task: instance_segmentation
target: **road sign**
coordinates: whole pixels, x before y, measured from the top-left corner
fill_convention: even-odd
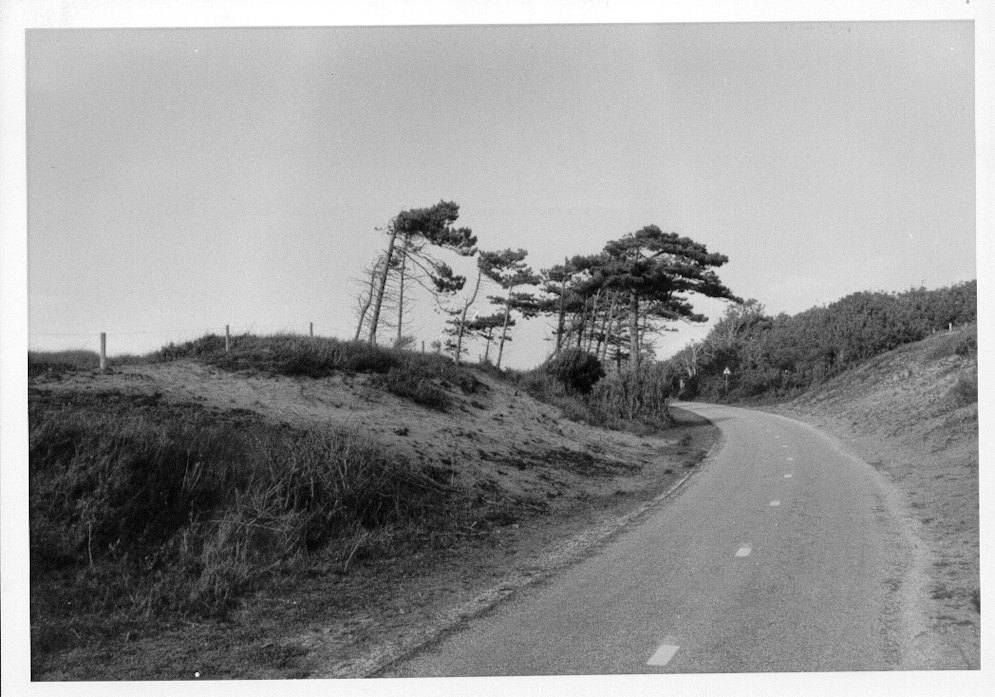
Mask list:
[[[732,371],[731,371],[729,367],[726,367],[723,372],[723,375],[727,375],[726,376],[730,375]]]

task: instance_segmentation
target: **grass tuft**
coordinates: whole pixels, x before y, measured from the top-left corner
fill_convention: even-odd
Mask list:
[[[967,406],[978,402],[978,379],[976,367],[973,371],[963,372],[959,374],[957,381],[951,388],[948,393],[948,397],[953,403],[957,407]]]
[[[443,412],[450,404],[451,400],[446,392],[433,384],[430,379],[414,373],[394,368],[385,375],[376,376],[372,383],[375,386],[420,405]]]
[[[81,370],[99,369],[99,355],[96,351],[82,350],[48,351],[28,351],[28,376],[34,376],[46,373],[60,373]]]

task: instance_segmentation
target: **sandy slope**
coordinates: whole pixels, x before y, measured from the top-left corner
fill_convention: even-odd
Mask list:
[[[328,425],[353,429],[375,439],[411,461],[449,469],[455,483],[472,487],[488,480],[502,494],[545,501],[570,493],[571,487],[581,486],[586,496],[633,487],[633,472],[650,462],[649,448],[675,443],[674,438],[642,438],[625,433],[589,428],[561,418],[557,408],[534,400],[514,388],[480,373],[484,388],[468,396],[453,386],[448,391],[454,405],[444,412],[428,409],[370,386],[369,376],[343,374],[321,379],[234,374],[194,361],[177,362],[123,367],[107,373],[80,373],[53,380],[36,380],[31,387],[49,390],[115,391],[139,394],[161,393],[164,402],[194,402],[221,413],[230,410],[248,410],[293,426]]]

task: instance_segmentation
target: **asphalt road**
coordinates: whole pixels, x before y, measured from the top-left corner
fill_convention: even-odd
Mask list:
[[[597,554],[515,597],[384,673],[381,677],[579,674],[875,670],[927,667],[928,656],[911,651],[917,614],[914,546],[898,514],[893,493],[873,468],[846,453],[817,429],[780,416],[723,406],[682,405],[712,420],[723,432],[720,447],[675,497],[668,499]]]

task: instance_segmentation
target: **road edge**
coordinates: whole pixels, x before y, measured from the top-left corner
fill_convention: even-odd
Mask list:
[[[496,583],[470,600],[455,606],[430,627],[393,642],[387,641],[375,647],[362,658],[336,662],[310,674],[314,678],[375,678],[399,662],[439,642],[461,629],[469,621],[487,613],[522,591],[545,582],[561,571],[591,556],[666,500],[678,494],[698,470],[710,461],[724,446],[725,439],[717,428],[718,437],[691,470],[662,492],[623,515],[596,525],[557,544],[546,554],[541,564],[522,570],[514,570],[503,577]],[[715,423],[702,416],[713,428]]]

